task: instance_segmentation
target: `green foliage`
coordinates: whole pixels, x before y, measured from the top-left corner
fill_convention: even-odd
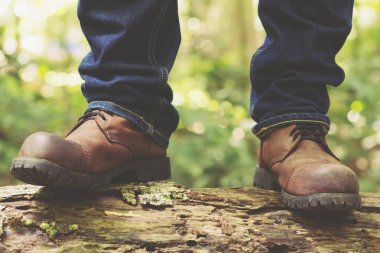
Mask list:
[[[173,166],[174,180],[187,186],[198,187],[237,186],[251,186],[258,141],[249,130],[254,124],[249,115],[249,63],[251,55],[262,42],[264,33],[256,14],[256,7],[251,0],[233,1],[221,0],[193,1],[179,1],[183,36],[181,48],[170,79],[175,95],[173,103],[180,112],[181,120],[177,131],[172,138],[169,151]],[[88,49],[80,30],[75,11],[77,0],[70,0],[58,2],[45,0],[3,0],[0,8],[0,185],[17,183],[9,174],[8,170],[11,159],[16,155],[23,139],[34,131],[49,131],[64,135],[84,111],[86,103],[80,92],[81,79],[77,73],[77,65]],[[331,109],[329,114],[333,122],[329,140],[332,150],[361,176],[361,190],[380,192],[380,91],[378,87],[380,79],[380,2],[371,0],[357,0],[353,31],[337,60],[347,72],[346,82],[337,89],[331,88]]]

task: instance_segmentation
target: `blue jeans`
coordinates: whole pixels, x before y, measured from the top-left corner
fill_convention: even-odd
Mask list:
[[[179,120],[178,113],[172,105],[173,94],[167,80],[175,59],[181,39],[176,0],[79,0],[78,13],[83,31],[91,47],[91,51],[83,60],[79,68],[80,73],[85,82],[82,86],[82,92],[89,103],[88,110],[102,109],[131,120],[143,131],[150,135],[156,142],[166,147],[172,134],[176,128]],[[252,131],[259,137],[277,127],[287,124],[299,122],[322,124],[328,128],[330,119],[326,116],[329,106],[329,100],[326,84],[337,86],[344,80],[344,72],[335,62],[335,56],[342,46],[351,29],[353,0],[259,0],[259,16],[268,35],[263,45],[253,56],[250,70],[252,87],[251,102],[251,116],[257,123]]]

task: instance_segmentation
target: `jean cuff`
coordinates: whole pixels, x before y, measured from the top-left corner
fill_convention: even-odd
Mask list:
[[[316,113],[289,113],[291,114],[286,114],[273,117],[261,121],[252,128],[252,132],[260,139],[263,139],[267,135],[273,131],[279,128],[284,127],[288,125],[299,123],[306,124],[318,124],[324,126],[326,129],[326,133],[330,127],[330,121],[328,116],[322,114]]]
[[[142,117],[139,113],[121,106],[112,102],[106,101],[94,101],[90,102],[86,110],[87,111],[91,111],[97,109],[99,109],[110,112],[121,117],[125,118],[129,120],[133,123],[141,130],[151,137],[154,141],[165,148],[167,148],[169,143],[169,136],[167,136],[156,129]]]

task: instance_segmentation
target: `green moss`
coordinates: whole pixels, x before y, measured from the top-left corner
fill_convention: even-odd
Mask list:
[[[121,191],[121,192],[123,199],[124,200],[128,203],[132,205],[137,205],[137,201],[136,197],[135,192],[129,189],[122,188]]]
[[[142,205],[162,206],[172,206],[173,204],[170,193],[168,192],[150,192],[152,193],[147,193],[139,195],[139,200]]]
[[[43,230],[45,230],[49,228],[51,226],[47,223],[43,222],[38,226]]]
[[[165,193],[161,194],[162,198],[166,200],[171,200],[171,196],[170,193],[164,194]]]
[[[50,224],[46,222],[42,222],[39,226],[43,232],[44,232],[51,238],[55,237],[57,235],[58,231],[55,226],[55,222],[53,222]]]
[[[74,232],[78,230],[79,226],[76,224],[70,224],[69,227],[69,231]]]
[[[180,199],[184,200],[188,199],[187,192],[188,194],[188,190],[169,181],[150,181],[152,182],[138,183],[133,183],[121,186],[120,190],[125,201],[130,204],[135,205],[137,204],[137,199],[142,205],[161,206],[173,206],[173,199]]]
[[[188,200],[188,197],[187,192],[173,192],[172,195],[173,199],[175,199]]]
[[[58,230],[53,227],[50,227],[50,228],[46,230],[46,232],[50,238],[51,238],[55,237],[58,232]]]
[[[24,225],[26,226],[30,226],[34,224],[32,220],[31,219],[27,219],[24,221]]]

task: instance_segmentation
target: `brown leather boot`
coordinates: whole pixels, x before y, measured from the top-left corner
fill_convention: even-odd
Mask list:
[[[145,181],[166,179],[170,178],[170,162],[166,155],[166,150],[154,142],[147,135],[140,131],[127,119],[102,111],[97,110],[85,114],[70,133],[64,138],[48,133],[41,132],[32,134],[24,142],[17,158],[12,160],[11,172],[15,177],[27,183],[58,187],[101,187],[116,181]]]
[[[341,164],[334,154],[329,149],[325,140],[326,131],[323,126],[316,125],[295,124],[278,129],[264,137],[258,152],[258,165],[255,173],[254,184],[257,187],[267,189],[281,190],[281,195],[283,204],[291,209],[332,210],[343,210],[359,208],[361,203],[358,181],[356,174],[349,168]]]

